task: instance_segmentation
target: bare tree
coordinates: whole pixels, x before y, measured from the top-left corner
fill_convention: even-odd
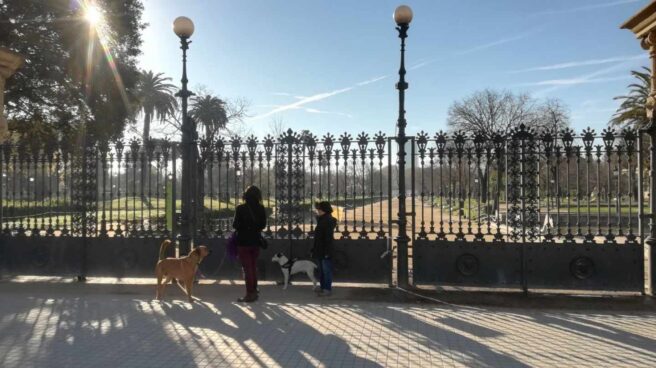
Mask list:
[[[552,99],[541,102],[534,99],[529,94],[514,94],[509,91],[498,91],[488,89],[476,92],[460,101],[454,102],[449,109],[448,116],[448,126],[453,130],[474,133],[481,133],[488,138],[497,133],[507,136],[515,128],[523,124],[534,129],[538,132],[557,132],[568,126],[570,121],[568,109],[560,100]],[[477,168],[479,178],[481,178],[481,189],[483,203],[487,201],[487,186],[492,163],[482,159],[482,164]],[[498,162],[495,169],[499,172],[503,170],[503,162]],[[493,206],[498,209],[498,202]],[[497,175],[497,181],[501,176]]]
[[[461,130],[471,132],[479,132],[489,136],[496,132],[507,134],[514,128],[522,124],[533,126],[538,120],[535,101],[527,94],[516,95],[508,91],[498,91],[488,89],[476,92],[460,101],[454,102],[449,109],[447,125],[454,130]]]
[[[268,134],[269,134],[276,138],[280,137],[288,128],[281,115],[277,115],[272,118],[272,119],[269,124]]]
[[[557,133],[570,126],[570,116],[568,107],[559,99],[553,98],[546,100],[537,106],[538,129],[543,132]]]

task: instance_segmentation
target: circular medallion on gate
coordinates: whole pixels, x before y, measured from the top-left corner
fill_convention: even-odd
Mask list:
[[[121,249],[118,255],[119,260],[119,264],[123,270],[133,269],[137,266],[138,258],[137,252],[131,248],[126,247]]]
[[[570,271],[573,276],[578,279],[583,280],[590,278],[594,273],[595,269],[593,261],[587,257],[582,256],[575,258],[571,261],[570,266]]]
[[[335,250],[333,253],[333,257],[332,261],[334,270],[340,272],[338,271],[346,270],[349,268],[349,264],[348,257],[346,253],[346,252],[339,250]]]
[[[32,264],[37,267],[42,268],[48,265],[50,258],[50,250],[46,246],[41,245],[32,249],[31,259],[32,257]]]
[[[465,276],[472,276],[478,273],[479,269],[479,260],[474,255],[470,254],[463,254],[457,258],[456,263],[456,267],[459,273]]]

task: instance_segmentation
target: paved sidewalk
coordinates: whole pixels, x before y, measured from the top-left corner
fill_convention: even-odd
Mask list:
[[[199,302],[192,304],[183,302],[180,290],[170,286],[165,302],[151,300],[154,290],[151,285],[98,286],[75,284],[19,284],[2,282],[0,288],[0,367],[219,367],[223,366],[338,367],[525,367],[530,366],[553,367],[656,367],[656,311],[647,309],[628,311],[550,310],[409,303],[374,302],[350,298],[357,290],[337,290],[333,299],[319,299],[313,296],[308,286],[293,286],[285,292],[276,286],[263,286],[261,302],[243,307],[233,302],[243,286],[197,285]]]

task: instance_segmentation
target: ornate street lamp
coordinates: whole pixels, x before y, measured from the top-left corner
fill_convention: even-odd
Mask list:
[[[190,43],[189,39],[192,35],[194,31],[194,25],[190,18],[182,16],[175,19],[173,25],[173,29],[175,33],[180,39],[183,54],[182,89],[175,95],[181,98],[182,114],[182,140],[181,144],[182,154],[182,167],[181,200],[182,204],[178,237],[180,253],[185,254],[190,250],[192,234],[191,233],[191,224],[193,220],[193,215],[195,203],[193,174],[195,174],[195,126],[187,111],[188,105],[188,98],[193,95],[187,88],[188,82],[186,64],[187,59],[186,54]]]
[[[400,287],[407,287],[409,283],[408,262],[408,246],[409,240],[406,230],[406,216],[407,218],[406,207],[405,166],[405,145],[408,140],[405,133],[406,124],[404,104],[405,91],[408,87],[405,77],[406,72],[404,63],[405,49],[405,41],[411,20],[412,22],[413,14],[411,8],[405,5],[401,5],[394,10],[393,18],[397,25],[397,29],[401,43],[401,56],[399,74],[399,80],[396,86],[399,92],[399,111],[397,123],[397,134],[396,141],[398,145],[398,167],[399,171],[398,178],[398,204],[399,208],[397,224],[398,224],[398,234],[396,238],[397,246],[397,285]]]

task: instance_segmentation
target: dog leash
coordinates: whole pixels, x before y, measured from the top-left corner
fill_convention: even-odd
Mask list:
[[[448,302],[435,298],[422,295],[403,288],[395,285],[395,289],[399,290],[406,293],[416,297],[434,302],[445,305],[458,308],[464,308],[476,311],[484,311],[484,309],[468,306],[455,304]]]

